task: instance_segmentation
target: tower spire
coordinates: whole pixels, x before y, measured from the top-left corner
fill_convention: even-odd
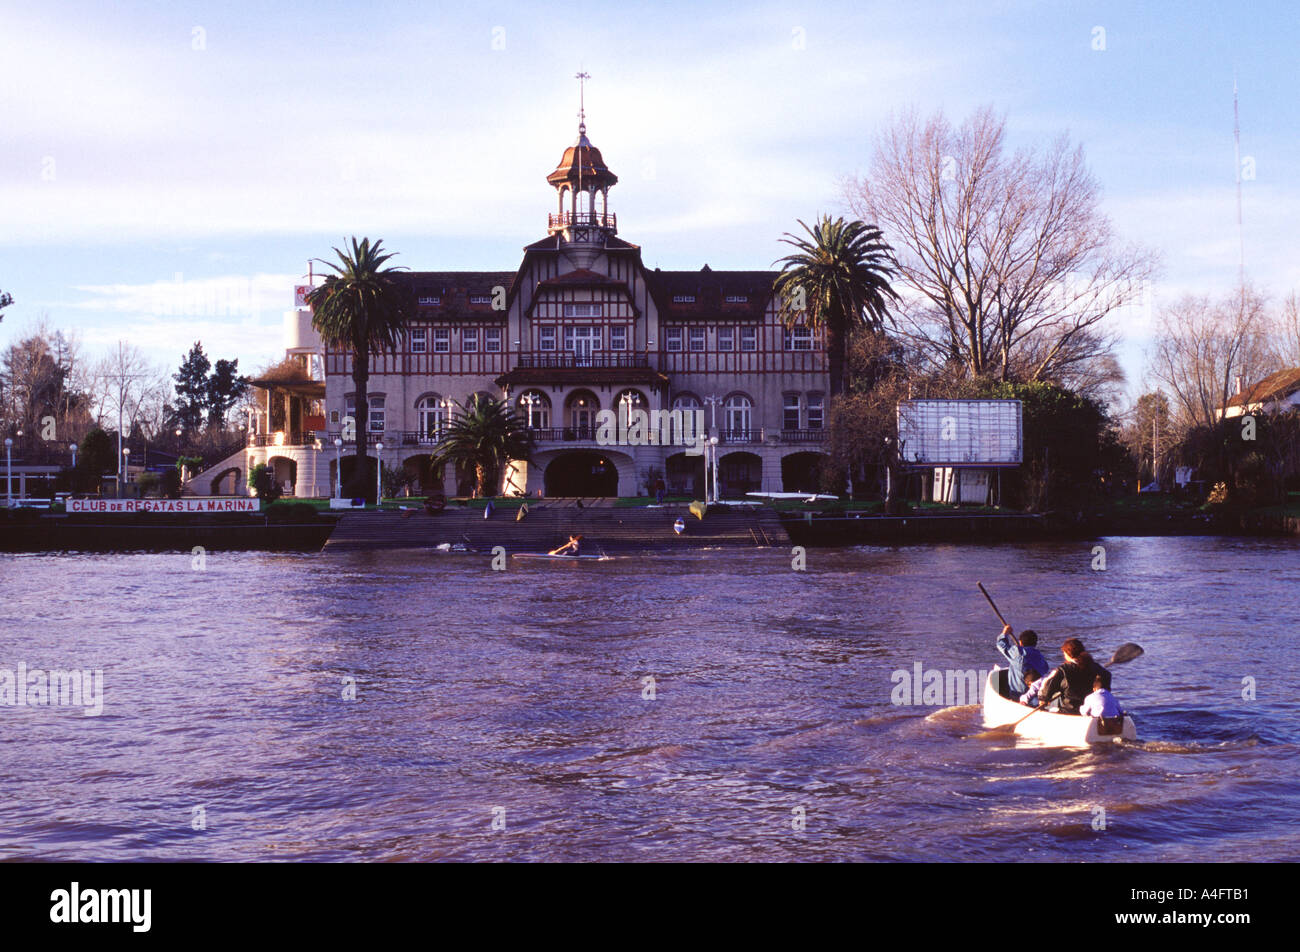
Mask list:
[[[580,86],[580,110],[578,114],[579,120],[579,134],[584,135],[586,130],[585,127],[585,104],[584,87],[585,81],[591,78],[588,72],[580,71],[574,75],[578,79]]]

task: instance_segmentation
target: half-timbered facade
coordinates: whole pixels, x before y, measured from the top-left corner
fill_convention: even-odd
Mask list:
[[[543,495],[635,495],[652,492],[658,476],[670,492],[703,493],[704,458],[670,432],[627,433],[612,441],[600,428],[601,412],[684,411],[717,439],[721,494],[813,489],[814,471],[821,454],[828,376],[821,336],[805,327],[785,328],[772,296],[775,271],[663,271],[645,268],[640,248],[620,237],[607,195],[617,179],[582,127],[548,181],[557,190],[557,210],[548,215],[546,237],[526,247],[519,268],[510,272],[405,272],[418,302],[418,314],[397,350],[372,355],[368,408],[355,406],[349,354],[337,349],[325,353],[327,430],[322,443],[327,456],[349,420],[368,427],[386,466],[403,465],[419,489],[465,492],[465,474],[433,474],[428,459],[452,414],[478,392],[507,400],[534,431],[536,451],[530,461],[518,461],[503,474],[501,491]]]

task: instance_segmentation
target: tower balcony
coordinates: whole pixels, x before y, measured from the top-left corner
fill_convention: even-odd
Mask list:
[[[616,215],[611,212],[565,212],[548,214],[548,232],[564,230],[597,228],[612,234],[617,233]]]

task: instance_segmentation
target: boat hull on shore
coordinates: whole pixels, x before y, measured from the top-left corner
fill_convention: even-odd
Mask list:
[[[1137,740],[1136,726],[1132,718],[1126,714],[1122,717],[1122,726],[1107,724],[1100,718],[1041,711],[1028,716],[1033,709],[1003,694],[1007,689],[1007,668],[994,668],[988,673],[983,702],[983,723],[986,728],[1003,727],[1014,724],[1014,734],[1033,739],[1046,746],[1061,747],[1087,747],[1093,744]]]

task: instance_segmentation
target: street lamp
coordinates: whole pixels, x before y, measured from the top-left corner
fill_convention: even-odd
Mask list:
[[[5,438],[7,476],[6,477],[6,486],[7,508],[12,508],[12,473],[11,450],[13,443],[13,439]]]
[[[336,437],[334,443],[336,450],[336,490],[337,498],[341,499],[342,495],[341,491],[342,487],[341,470],[341,448],[344,442],[340,437]]]
[[[713,496],[712,500],[715,504],[719,501],[718,484],[718,465],[717,450],[719,439],[715,436],[710,438],[710,444],[712,456],[713,480]],[[707,489],[707,471],[706,473],[706,491]]]
[[[78,449],[78,445],[75,443],[70,444],[70,449],[72,457],[72,468],[75,469],[77,464],[76,461],[76,456]]]
[[[384,447],[382,442],[376,442],[376,449],[377,473],[377,492],[376,503],[377,507],[382,503],[382,452]]]
[[[125,489],[125,483],[129,481],[129,458],[131,451],[129,447],[124,447],[123,452],[124,457],[123,470],[124,480],[123,489]]]

